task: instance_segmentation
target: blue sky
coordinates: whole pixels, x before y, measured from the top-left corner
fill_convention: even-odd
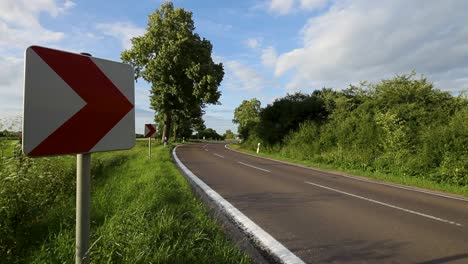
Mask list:
[[[465,13],[468,8],[468,1],[391,0],[387,1],[355,0],[299,0],[177,1],[173,5],[192,11],[197,33],[211,41],[214,47],[213,56],[215,60],[223,63],[225,68],[225,78],[220,88],[222,92],[221,105],[209,106],[204,117],[206,125],[223,134],[226,129],[237,130],[232,121],[234,108],[244,100],[256,97],[265,105],[277,98],[296,91],[310,92],[325,86],[340,89],[363,80],[375,81],[414,70],[428,77],[439,88],[456,94],[468,86],[468,17]],[[0,119],[9,119],[22,113],[23,54],[26,47],[34,44],[77,52],[88,52],[97,57],[120,61],[120,52],[130,45],[130,38],[144,33],[148,15],[162,3],[156,0],[140,1],[36,0],[1,0],[0,5]],[[139,80],[136,84],[136,131],[142,133],[144,123],[152,122],[154,113],[149,108],[149,84]]]

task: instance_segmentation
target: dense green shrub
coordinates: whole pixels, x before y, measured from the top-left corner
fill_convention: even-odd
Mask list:
[[[6,262],[12,262],[15,257],[24,255],[43,241],[44,237],[59,231],[64,215],[59,213],[75,196],[76,177],[75,170],[75,159],[71,156],[52,157],[31,159],[27,157],[22,153],[20,141],[16,141],[13,152],[1,158],[0,163],[0,254]],[[116,154],[105,158],[93,157],[92,168],[93,177],[107,167],[121,165],[128,157]],[[75,216],[69,215],[70,221]]]
[[[31,232],[40,232],[48,227],[43,223],[47,222],[46,213],[53,206],[69,196],[74,191],[74,168],[72,167],[71,160],[66,158],[53,158],[31,159],[24,156],[21,150],[21,145],[18,141],[12,154],[2,158],[0,168],[0,255],[8,258],[15,255],[21,254],[36,242],[31,239]]]
[[[440,176],[440,180],[451,182],[462,185],[468,185],[468,107],[457,112],[451,120],[447,128],[445,149],[439,169]]]
[[[320,147],[318,139],[320,138],[319,126],[315,123],[311,121],[307,121],[300,124],[299,129],[288,134],[285,138],[285,144],[281,151],[282,155],[293,158],[300,159],[312,159],[316,155],[320,155]]]
[[[364,82],[359,86],[353,86],[341,91],[333,91],[329,89],[323,89],[310,95],[297,94],[278,99],[272,104],[261,110],[259,124],[255,133],[255,140],[266,144],[264,151],[273,150],[289,158],[329,163],[342,167],[384,172],[432,179],[436,181],[460,185],[468,185],[468,99],[462,96],[454,97],[450,93],[437,90],[425,77],[417,78],[415,72],[385,80],[374,85]],[[249,140],[245,144],[252,148],[253,143]]]
[[[317,94],[308,95],[300,93],[295,93],[276,100],[271,104],[260,111],[260,121],[256,128],[257,136],[259,137],[265,142],[272,145],[277,143],[281,143],[283,138],[291,131],[298,129],[300,124],[305,121],[308,120],[319,122],[325,120],[327,113],[325,103],[322,98],[316,95]]]

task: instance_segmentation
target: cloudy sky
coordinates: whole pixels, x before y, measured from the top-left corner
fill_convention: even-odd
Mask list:
[[[174,0],[174,5],[192,11],[198,33],[211,41],[214,46],[214,60],[223,62],[225,69],[225,78],[220,88],[222,92],[221,105],[207,107],[205,117],[206,125],[222,133],[227,129],[237,130],[232,121],[234,108],[243,100],[255,97],[261,100],[263,106],[288,93],[296,91],[310,92],[325,86],[340,89],[363,80],[375,81],[414,70],[428,77],[439,88],[456,94],[468,86],[468,0],[412,0],[390,0],[386,1],[362,0],[344,1],[334,0],[250,0],[222,1],[214,0],[180,1]],[[24,51],[30,45],[40,45],[75,52],[87,52],[96,57],[119,60],[121,51],[131,45],[130,38],[144,33],[148,15],[162,3],[157,0],[126,1],[108,0],[0,0],[0,120],[22,115],[22,103]],[[152,122],[154,113],[149,108],[149,84],[139,80],[136,84],[137,132],[142,132],[144,123]]]

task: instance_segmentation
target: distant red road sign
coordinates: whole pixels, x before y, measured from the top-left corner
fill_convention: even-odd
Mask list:
[[[145,137],[150,137],[155,136],[155,133],[157,129],[156,130],[156,125],[154,124],[145,124]]]
[[[134,74],[133,69],[130,65],[87,56],[37,46],[33,46],[26,49],[24,101],[23,138],[23,152],[29,156],[41,156],[71,154],[126,149],[133,147],[135,143],[134,81]]]

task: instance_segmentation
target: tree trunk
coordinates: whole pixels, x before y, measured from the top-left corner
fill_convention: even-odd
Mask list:
[[[164,142],[165,139],[169,140],[170,132],[170,128],[172,121],[172,117],[170,112],[164,114],[164,126],[162,136],[162,141]]]
[[[172,138],[177,139],[177,137],[178,123],[176,122],[174,122],[172,126],[173,127],[173,131]]]

